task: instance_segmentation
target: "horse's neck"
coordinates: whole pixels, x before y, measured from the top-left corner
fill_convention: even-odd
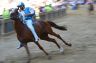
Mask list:
[[[15,21],[14,23],[16,32],[18,33],[22,33],[22,32],[24,29],[24,24],[23,23],[19,21]]]

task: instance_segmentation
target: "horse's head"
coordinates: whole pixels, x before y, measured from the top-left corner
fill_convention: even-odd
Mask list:
[[[13,8],[11,9],[10,10],[10,17],[12,20],[16,20],[19,19],[19,15],[18,10],[17,8]]]

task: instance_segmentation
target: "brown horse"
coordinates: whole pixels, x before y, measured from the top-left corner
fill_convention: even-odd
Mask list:
[[[17,37],[21,44],[20,43],[20,48],[23,47],[25,47],[26,50],[29,58],[30,58],[30,54],[27,44],[29,42],[33,42],[47,55],[49,55],[43,48],[39,43],[40,42],[34,42],[35,40],[32,33],[31,32],[27,27],[26,25],[22,23],[22,20],[21,22],[19,16],[18,18],[19,12],[18,14],[18,9],[13,9],[9,12],[12,13],[10,15],[12,20],[14,20],[15,29],[17,34]],[[59,26],[54,23],[55,22],[49,21],[35,21],[33,25],[34,25],[36,32],[40,39],[45,40],[50,42],[50,41],[56,44],[59,49],[62,50],[62,49],[58,44],[55,39],[49,37],[48,34],[52,35],[58,38],[63,41],[63,43],[69,46],[72,46],[70,45],[72,44],[68,43],[61,38],[59,34],[57,34],[54,32],[53,31],[51,27],[53,27],[60,30],[67,30],[66,27],[62,26]]]

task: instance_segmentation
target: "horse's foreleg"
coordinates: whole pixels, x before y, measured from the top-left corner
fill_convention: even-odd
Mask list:
[[[24,44],[25,49],[28,55],[28,58],[31,59],[31,57],[29,49],[27,45],[28,44]]]
[[[54,32],[50,33],[50,34],[58,38],[63,41],[64,44],[69,46],[73,46],[72,45],[71,43],[67,43],[66,41],[62,39],[60,35],[55,33],[56,32]]]

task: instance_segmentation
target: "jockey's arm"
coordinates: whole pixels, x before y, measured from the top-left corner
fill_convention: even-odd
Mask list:
[[[29,8],[30,12],[29,14],[25,14],[25,16],[34,16],[35,14],[35,10],[31,8],[30,9]]]

